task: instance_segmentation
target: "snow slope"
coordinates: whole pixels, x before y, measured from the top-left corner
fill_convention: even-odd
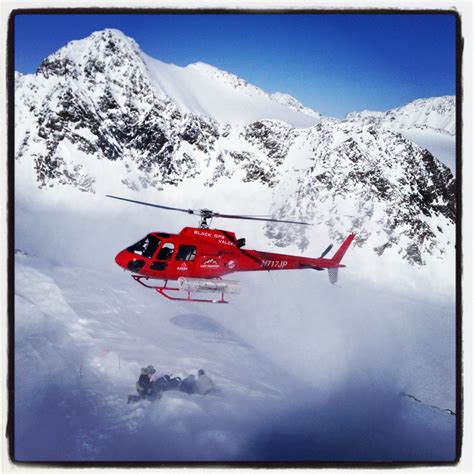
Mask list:
[[[400,130],[401,134],[408,139],[418,144],[419,146],[428,150],[451,170],[454,176],[456,173],[456,140],[455,136],[437,131],[432,129],[425,129],[413,128]]]
[[[290,96],[284,101],[280,95],[270,95],[253,85],[232,74],[203,63],[197,63],[182,67],[164,63],[141,52],[156,89],[169,98],[176,104],[181,111],[198,115],[204,115],[222,124],[246,124],[262,119],[272,119],[285,121],[298,128],[309,127],[319,122],[320,115],[310,109],[304,107],[295,99]]]
[[[387,289],[365,278],[366,271],[357,265],[359,249],[350,249],[338,288],[330,286],[324,273],[307,271],[238,275],[245,291],[232,297],[230,305],[208,305],[170,302],[137,284],[114,264],[115,253],[150,230],[150,222],[155,222],[157,230],[175,231],[181,227],[180,220],[152,209],[137,213],[134,207],[115,209],[101,198],[70,190],[66,194],[59,188],[18,195],[16,204],[15,325],[15,359],[16,455],[19,460],[331,460],[448,460],[453,458],[455,417],[428,405],[454,410],[455,347],[453,301],[430,281],[430,272],[413,271],[415,292],[404,289],[403,280],[392,276]],[[219,386],[220,392],[206,397],[170,392],[155,403],[126,404],[127,394],[132,393],[140,368],[151,363],[161,372],[185,375],[203,367]],[[423,405],[398,395],[405,391],[424,401]],[[232,227],[241,235],[238,224]]]
[[[449,134],[454,135],[456,131],[456,105],[454,96],[445,96],[423,99],[418,99],[404,106],[389,111],[385,120],[391,122],[393,127],[402,128],[429,128],[445,132]]]

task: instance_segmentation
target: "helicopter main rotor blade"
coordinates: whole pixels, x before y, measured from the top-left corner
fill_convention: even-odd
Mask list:
[[[106,195],[106,197],[142,205],[168,210],[183,212],[188,214],[200,216],[203,219],[211,219],[215,217],[234,219],[250,220],[270,222],[305,225],[312,225],[312,224],[305,222],[285,220],[273,219],[269,216],[245,215],[238,215],[222,214],[206,209],[197,210],[177,208],[155,204],[121,197],[110,195]]]
[[[213,217],[227,218],[232,219],[238,219],[251,220],[262,221],[282,223],[297,224],[303,225],[307,225],[311,226],[312,224],[310,223],[298,221],[283,220],[268,218],[263,218],[254,216],[234,215],[223,214],[217,213],[213,213]]]
[[[158,208],[183,212],[194,215],[196,214],[199,215],[199,211],[194,211],[190,209],[175,208],[173,207],[166,206],[149,203],[136,200],[129,199],[110,195],[106,195],[106,197],[112,198],[120,200],[134,203],[152,207]]]

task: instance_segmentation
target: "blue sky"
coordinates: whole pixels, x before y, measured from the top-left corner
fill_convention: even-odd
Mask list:
[[[290,14],[224,14],[125,14],[117,15],[100,14],[41,15],[21,14],[15,17],[15,70],[25,73],[33,73],[44,57],[54,52],[69,41],[85,37],[94,31],[106,28],[117,28],[135,39],[146,53],[160,60],[183,66],[200,60],[235,74],[271,93],[277,91],[289,93],[306,105],[326,115],[341,117],[350,111],[366,109],[383,110],[402,105],[418,98],[455,94],[455,39],[456,23],[454,15],[444,14]]]

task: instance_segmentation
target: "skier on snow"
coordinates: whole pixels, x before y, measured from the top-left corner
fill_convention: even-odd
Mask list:
[[[189,375],[181,381],[178,387],[178,390],[186,393],[191,394],[195,393],[196,389],[196,383],[195,376],[191,374],[192,375]]]
[[[195,392],[201,395],[205,395],[212,391],[214,388],[214,384],[211,378],[207,375],[205,373],[203,369],[198,370],[198,377],[195,386]]]
[[[141,369],[141,373],[136,385],[138,396],[134,395],[129,395],[128,399],[128,403],[132,402],[136,402],[140,400],[145,399],[152,401],[158,397],[158,393],[154,389],[153,383],[151,379],[152,375],[156,373],[155,369],[151,364],[147,367]]]

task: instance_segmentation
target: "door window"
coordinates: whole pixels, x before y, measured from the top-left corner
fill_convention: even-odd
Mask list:
[[[161,249],[160,249],[156,258],[158,260],[170,260],[173,254],[174,250],[174,244],[170,243],[164,243]]]
[[[166,261],[155,261],[151,263],[150,268],[152,270],[162,271],[165,270],[168,264],[168,262]]]
[[[181,261],[191,261],[195,259],[196,253],[196,248],[195,246],[187,245],[180,245],[178,251],[176,258],[176,260]]]

